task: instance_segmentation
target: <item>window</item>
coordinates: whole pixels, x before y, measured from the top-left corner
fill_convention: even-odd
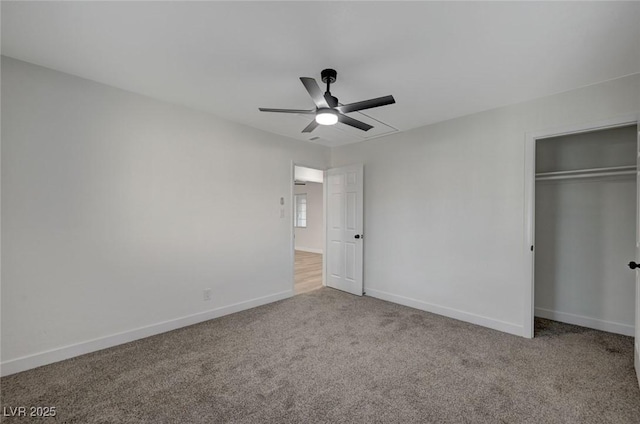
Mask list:
[[[297,227],[303,227],[303,228],[307,226],[307,193],[303,194],[298,194],[294,195],[295,200],[294,221],[294,226]]]

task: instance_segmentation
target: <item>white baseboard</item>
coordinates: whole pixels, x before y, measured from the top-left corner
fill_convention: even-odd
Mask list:
[[[0,364],[0,375],[4,376],[13,374],[85,354],[174,330],[259,306],[288,298],[294,295],[293,290],[289,290],[241,302],[170,320],[83,342],[58,348],[6,361]]]
[[[296,245],[295,250],[307,252],[312,253],[316,253],[323,254],[323,249],[310,248],[306,247],[301,247],[297,246]]]
[[[552,320],[599,330],[629,336],[634,336],[634,326],[630,325],[624,324],[592,318],[579,315],[540,308],[535,308],[535,316]]]
[[[634,347],[635,345],[634,354],[634,362],[636,374],[638,381],[640,387],[640,345],[638,340],[636,338],[635,342]]]
[[[419,300],[369,288],[365,288],[366,295],[406,306],[463,321],[519,336],[524,336],[524,329],[522,325],[514,324],[447,307],[442,306]]]

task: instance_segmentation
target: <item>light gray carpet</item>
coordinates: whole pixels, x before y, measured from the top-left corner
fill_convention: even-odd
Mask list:
[[[640,393],[632,365],[632,338],[542,320],[538,321],[538,338],[529,340],[371,298],[360,298],[326,288],[276,303],[1,379],[2,407],[55,405],[59,417],[36,422],[97,423],[537,423],[640,423]],[[27,419],[5,418],[4,422],[34,422]]]

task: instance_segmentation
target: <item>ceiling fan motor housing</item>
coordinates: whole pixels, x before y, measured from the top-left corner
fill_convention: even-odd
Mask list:
[[[333,69],[324,69],[321,73],[321,78],[324,83],[330,83],[330,84],[335,82],[337,77],[337,71]]]

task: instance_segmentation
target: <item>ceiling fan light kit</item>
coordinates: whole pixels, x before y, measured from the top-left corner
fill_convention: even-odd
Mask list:
[[[299,77],[316,106],[315,110],[280,109],[266,108],[258,108],[263,112],[291,113],[302,114],[314,114],[315,118],[308,126],[303,129],[302,133],[310,133],[319,125],[333,125],[339,122],[364,131],[370,130],[373,126],[347,116],[346,113],[387,105],[395,103],[395,99],[391,95],[373,99],[352,103],[345,105],[340,105],[337,97],[333,96],[330,91],[330,85],[336,81],[337,77],[337,72],[332,69],[324,69],[321,74],[322,81],[326,84],[326,92],[323,94],[315,79],[307,77]]]
[[[315,119],[318,124],[323,125],[335,125],[338,121],[338,115],[336,111],[332,109],[326,108],[318,109]]]

